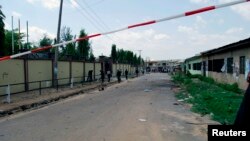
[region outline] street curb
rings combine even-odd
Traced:
[[[49,104],[52,104],[68,98],[71,97],[78,95],[81,95],[85,93],[94,90],[98,90],[96,89],[100,88],[100,85],[98,85],[91,88],[84,89],[84,88],[75,92],[71,92],[67,94],[58,96],[53,98],[46,99],[31,103],[22,105],[20,105],[16,107],[5,110],[0,110],[0,118],[10,115],[20,112],[25,111],[31,109],[33,109],[32,110],[41,108]],[[109,87],[113,85],[119,83],[115,81],[113,82],[109,82],[109,83],[105,85],[105,87]]]

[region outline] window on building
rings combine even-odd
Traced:
[[[208,62],[208,71],[212,71],[213,69],[213,62],[214,61],[210,60]]]
[[[245,56],[240,56],[240,65],[239,63],[240,74],[245,74]]]
[[[193,70],[197,70],[196,65],[196,63],[193,63]]]
[[[198,69],[196,70],[201,70],[201,66],[202,64],[201,63],[197,63],[196,68]]]
[[[233,58],[227,58],[227,73],[233,73]]]
[[[213,61],[213,72],[223,72],[221,70],[224,64],[224,59],[216,59],[214,60]]]
[[[191,67],[191,64],[188,64],[188,68],[190,71]]]
[[[166,66],[166,63],[162,63],[163,66]]]

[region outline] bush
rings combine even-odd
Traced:
[[[242,93],[242,90],[240,90],[237,83],[229,84],[221,83],[217,83],[218,86],[226,90],[231,91],[237,93]]]
[[[192,75],[188,70],[186,75],[188,76],[186,77],[191,77]]]
[[[188,70],[187,75],[186,75],[179,73],[173,76],[174,81],[177,82],[187,84],[189,84],[193,81],[190,79],[197,78],[201,81],[206,82],[210,84],[214,84],[224,89],[225,90],[234,92],[240,94],[242,93],[242,91],[239,87],[237,83],[232,84],[228,84],[216,82],[213,78],[209,77],[205,77],[201,75],[198,74],[192,75]]]

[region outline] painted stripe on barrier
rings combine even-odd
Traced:
[[[38,48],[30,51],[33,53],[39,52],[45,50],[52,48],[52,46],[44,46],[46,47]]]
[[[185,16],[188,16],[200,13],[212,10],[216,9],[215,8],[215,6],[211,6],[207,7],[195,10],[191,11],[185,13]]]
[[[100,34],[96,34],[87,36],[80,38],[76,39],[76,41],[79,41],[91,38],[103,35],[99,33]]]
[[[31,51],[26,51],[28,52],[25,52],[13,55],[9,56],[11,57],[11,59],[19,57],[25,55],[32,53]]]
[[[142,26],[143,26],[156,23],[156,22],[157,21],[154,20],[146,22],[133,25],[129,26],[128,25],[128,29],[137,27]]]
[[[0,61],[8,60],[12,58],[10,56],[6,56],[1,58],[0,57]]]

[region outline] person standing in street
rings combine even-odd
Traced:
[[[136,75],[138,78],[139,71],[140,70],[136,69]]]
[[[121,71],[119,70],[117,71],[117,75],[118,83],[122,82],[121,81]]]
[[[90,70],[88,72],[87,82],[92,82],[92,72],[94,71]]]
[[[128,78],[128,70],[126,68],[125,73],[126,81]]]
[[[101,80],[103,84],[104,82],[105,75],[103,70],[100,70]]]
[[[111,71],[109,69],[107,72],[108,80],[109,83],[110,81],[111,75]]]

